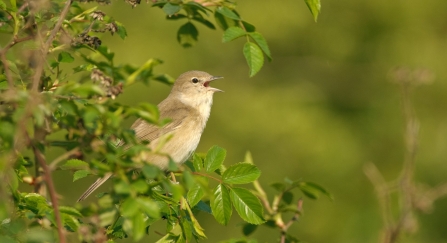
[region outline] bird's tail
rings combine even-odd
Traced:
[[[98,179],[83,193],[77,201],[77,202],[81,201],[85,199],[99,187],[113,175],[112,173],[106,173],[104,176],[104,177]]]

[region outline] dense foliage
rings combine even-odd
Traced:
[[[122,124],[127,118],[141,118],[148,122],[162,126],[170,120],[160,121],[157,106],[148,103],[132,106],[120,104],[114,99],[129,86],[137,82],[159,81],[170,85],[174,81],[168,74],[157,74],[154,69],[162,61],[152,58],[139,66],[114,64],[114,54],[100,38],[106,31],[123,39],[127,36],[125,26],[96,7],[86,9],[81,1],[51,1],[33,2],[12,0],[8,3],[0,1],[2,31],[8,33],[10,38],[0,52],[2,73],[0,77],[0,179],[5,182],[0,187],[1,202],[0,207],[0,242],[66,242],[67,237],[88,242],[102,242],[130,237],[137,241],[151,232],[150,227],[157,223],[166,225],[166,232],[162,233],[158,242],[189,242],[206,238],[205,232],[195,217],[199,212],[210,213],[220,224],[227,225],[234,210],[247,224],[242,230],[247,237],[261,224],[278,229],[281,233],[278,238],[282,243],[299,241],[287,232],[288,227],[299,218],[303,202],[294,198],[292,189],[299,188],[307,197],[316,198],[321,194],[331,195],[315,183],[288,180],[272,185],[278,192],[271,203],[257,180],[262,172],[254,165],[249,152],[243,162],[224,166],[226,151],[215,145],[205,154],[196,154],[182,167],[171,161],[168,174],[138,158],[140,154],[149,150],[145,145],[137,143],[134,132]],[[215,24],[224,30],[223,43],[241,37],[247,37],[242,52],[248,63],[250,76],[255,75],[262,67],[265,55],[270,61],[271,55],[266,41],[253,25],[245,21],[235,10],[235,5],[227,1],[153,1],[152,5],[165,12],[168,20],[185,21],[177,33],[177,40],[183,47],[191,47],[198,39],[197,22],[215,30]],[[56,170],[73,170],[73,182],[92,174],[100,176],[111,171],[114,175],[112,192],[97,195],[97,203],[86,205],[79,204],[61,205],[57,196],[65,192],[56,191],[51,175]],[[319,11],[319,1],[306,0],[315,20]],[[49,160],[46,152],[51,149],[59,149],[60,155]],[[120,140],[132,145],[129,150],[116,145]],[[33,188],[32,192],[22,191],[21,184],[30,184]],[[283,213],[292,213],[291,221],[283,222]],[[127,0],[135,8],[141,1]],[[240,186],[251,183],[253,187]],[[98,0],[98,4],[110,2]],[[253,241],[242,239],[238,242]],[[212,15],[215,23],[210,21]]]

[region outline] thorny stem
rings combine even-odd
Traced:
[[[207,174],[202,173],[198,172],[193,172],[192,174],[198,175],[210,178],[217,181],[217,182],[222,183],[222,180],[219,180],[219,179]]]
[[[64,20],[70,8],[72,1],[73,0],[67,0],[67,1],[60,15],[58,20],[50,34],[46,42],[43,44],[42,49],[42,53],[43,53],[40,59],[40,64],[36,69],[32,85],[32,90],[37,91],[40,83],[40,81],[44,66],[43,63],[46,59],[45,56],[48,52],[49,48],[61,27]]]
[[[58,201],[57,202],[56,192],[53,181],[51,177],[51,172],[47,164],[46,163],[44,156],[38,148],[33,144],[31,144],[35,156],[41,168],[43,169],[44,173],[44,179],[47,185],[49,191],[50,197],[52,204],[53,209],[54,207],[54,213],[56,221],[59,238],[59,242],[61,243],[65,243],[66,241],[63,229],[63,227],[59,210]]]

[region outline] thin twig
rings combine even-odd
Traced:
[[[67,159],[71,156],[78,153],[80,151],[78,147],[72,149],[61,155],[55,159],[50,163],[49,168],[50,171],[54,171],[59,163]]]
[[[257,193],[258,193],[258,197],[261,201],[264,206],[268,212],[270,214],[274,214],[274,211],[270,205],[269,201],[268,200],[266,192],[263,189],[258,180],[256,180],[253,182],[253,186],[254,186]]]
[[[289,221],[289,222],[282,227],[281,232],[281,237],[280,241],[281,243],[285,243],[286,241],[287,232],[289,228],[292,224],[298,220],[302,212],[303,203],[303,199],[299,199],[297,203],[297,211],[294,215]]]
[[[40,65],[36,68],[35,74],[33,80],[32,86],[32,90],[37,91],[40,83],[40,81],[44,66],[43,64],[46,60],[45,56],[48,52],[49,48],[61,27],[64,20],[70,8],[72,1],[73,0],[67,0],[67,1],[60,15],[57,23],[56,23],[47,40],[43,46],[42,50],[43,54],[40,61]]]
[[[14,40],[14,39],[9,43],[0,51],[0,55],[1,61],[3,64],[3,65],[5,72],[6,77],[8,82],[9,88],[13,88],[14,87],[14,83],[13,78],[9,69],[9,64],[7,61],[6,56],[6,52],[12,47],[17,44],[34,38],[33,36],[28,36],[23,38]]]
[[[56,221],[59,238],[59,242],[64,243],[66,242],[65,236],[61,219],[61,215],[60,215],[58,203],[56,195],[56,192],[53,181],[51,177],[51,173],[49,168],[45,160],[44,156],[38,148],[33,144],[32,145],[33,151],[36,158],[44,172],[44,179],[47,185],[49,192]]]

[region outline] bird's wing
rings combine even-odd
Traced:
[[[104,177],[99,178],[83,193],[77,201],[78,202],[82,201],[83,200],[89,196],[92,193],[100,186],[106,181],[114,174],[111,173],[106,173],[104,176]]]
[[[131,128],[135,131],[135,135],[139,141],[148,141],[152,142],[160,137],[165,134],[169,133],[178,129],[181,127],[183,122],[187,116],[193,112],[193,108],[184,104],[177,100],[173,100],[167,101],[165,100],[159,104],[160,116],[161,119],[165,119],[167,118],[171,119],[171,122],[162,127],[157,126],[149,123],[141,119],[139,119],[133,124]]]
[[[169,118],[173,120],[166,125],[161,128],[155,125],[148,123],[141,119],[137,119],[131,127],[135,131],[135,135],[139,141],[153,141],[157,140],[160,136],[176,130],[181,127],[185,117],[186,117],[193,112],[192,108],[183,104],[179,101],[174,100],[168,101],[165,100],[159,104],[160,116],[161,119]],[[96,180],[81,196],[77,201],[81,201],[88,197],[92,193],[113,175],[112,173],[107,173],[103,177]],[[117,146],[121,146],[125,143],[120,142]]]

